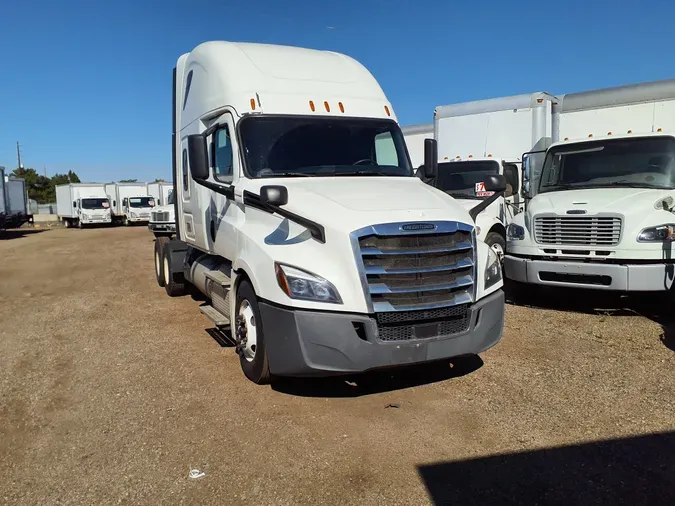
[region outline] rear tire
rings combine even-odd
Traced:
[[[182,272],[174,272],[172,269],[172,251],[171,242],[166,242],[163,248],[162,260],[163,264],[163,275],[165,284],[164,286],[167,294],[171,297],[176,297],[184,295],[186,292],[184,276]]]
[[[71,228],[71,223],[69,219],[65,219],[63,220],[65,228]]]
[[[261,385],[270,383],[271,377],[266,351],[262,321],[259,309],[257,297],[252,286],[248,280],[243,280],[239,285],[237,292],[234,331],[235,337],[238,343],[243,338],[247,338],[247,344],[239,351],[241,368],[248,379],[257,384]],[[248,338],[254,338],[254,343]]]
[[[165,237],[157,237],[155,241],[154,248],[155,271],[157,283],[161,287],[165,287],[164,270],[163,264],[164,258],[164,248],[169,239]]]

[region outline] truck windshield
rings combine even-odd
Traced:
[[[109,201],[105,198],[82,198],[81,201],[81,208],[86,209],[104,209],[109,208]]]
[[[491,195],[493,192],[486,192],[482,186],[486,175],[499,175],[499,162],[491,160],[484,161],[461,161],[455,162],[439,163],[435,186],[453,197],[460,198],[481,200]]]
[[[606,188],[621,187],[674,189],[675,185],[675,139],[668,137],[644,137],[640,138],[595,141],[557,146],[550,149],[546,156],[539,185],[540,193],[555,191],[591,188]]]
[[[168,195],[167,200],[167,204],[169,205],[173,205],[174,203],[173,194],[173,190],[171,190]]]
[[[240,122],[240,132],[248,176],[255,178],[309,176],[413,176],[408,158],[403,136],[397,123],[391,120],[324,117],[309,117],[269,116],[265,117],[247,117]]]
[[[129,199],[129,206],[133,208],[155,207],[155,202],[153,197],[133,197]]]

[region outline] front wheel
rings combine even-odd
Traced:
[[[500,234],[496,232],[488,232],[485,242],[497,255],[499,259],[501,265],[503,266],[506,248],[506,242],[504,237]]]
[[[245,280],[240,283],[237,291],[234,333],[237,344],[237,352],[239,353],[242,370],[248,379],[257,384],[268,384],[271,377],[267,357],[261,318],[257,298],[252,286],[249,281]]]

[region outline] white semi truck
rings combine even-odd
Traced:
[[[148,194],[147,183],[123,182],[105,184],[105,191],[112,205],[113,222],[127,225],[138,223],[148,223],[150,220],[150,214],[155,206],[155,198]]]
[[[562,95],[554,108],[553,144],[547,149],[542,170],[534,170],[527,155],[524,162],[532,199],[528,203],[526,212],[516,216],[509,226],[505,273],[513,281],[538,285],[567,286],[628,292],[670,290],[675,276],[674,250],[675,228],[675,79]]]
[[[392,107],[372,74],[354,59],[338,53],[273,45],[216,41],[203,43],[178,59],[174,74],[173,129],[177,239],[156,241],[156,273],[169,295],[180,295],[190,283],[211,300],[200,309],[218,327],[230,326],[245,376],[257,383],[266,383],[272,376],[305,376],[341,374],[479,353],[499,342],[503,329],[504,299],[498,256],[483,243],[475,240],[474,224],[465,208],[446,195],[416,178]],[[425,170],[430,178],[437,165],[436,143],[432,138],[426,142]],[[498,192],[505,188],[503,176],[486,178],[486,187]]]
[[[148,224],[148,228],[157,238],[162,237],[171,237],[176,233],[175,210],[173,195],[173,190],[169,190],[165,205],[156,206],[151,212],[150,220]]]
[[[417,169],[423,165],[424,161],[424,150],[425,140],[429,138],[434,138],[434,126],[432,122],[428,124],[412,125],[403,127],[401,128],[413,168]]]
[[[524,210],[524,199],[521,195],[521,156],[526,152],[545,149],[551,144],[552,128],[552,105],[556,98],[546,92],[528,94],[439,106],[434,111],[434,136],[438,143],[439,161],[438,173],[435,179],[429,183],[451,195],[469,210],[492,194],[484,189],[483,180],[488,175],[501,174],[505,176],[507,187],[504,197],[495,201],[478,215],[472,212],[479,230],[478,238],[486,242],[503,260],[506,247],[506,226],[515,215]]]
[[[67,228],[76,226],[81,228],[87,225],[110,225],[112,220],[110,203],[107,197],[103,183],[71,183],[56,186],[57,215]]]
[[[163,206],[167,205],[168,201],[169,195],[173,188],[173,184],[169,182],[155,182],[151,183],[147,183],[147,195],[154,197],[156,206]]]

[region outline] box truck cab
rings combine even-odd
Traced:
[[[467,210],[476,209],[476,205],[492,195],[484,187],[484,178],[489,175],[500,174],[506,178],[507,186],[504,196],[480,211],[476,218],[479,239],[485,241],[503,260],[506,247],[506,226],[515,215],[524,210],[524,199],[521,193],[522,153],[544,149],[550,145],[552,133],[552,105],[555,97],[545,92],[527,94],[439,106],[434,110],[434,135],[438,143],[439,159],[438,176],[430,183],[457,199]]]
[[[151,211],[151,216],[148,225],[148,229],[157,237],[163,236],[170,237],[174,235],[176,230],[175,221],[175,210],[173,196],[173,190],[169,190],[165,205],[157,206]]]
[[[532,198],[525,213],[517,216],[509,226],[506,275],[515,281],[540,285],[567,286],[620,291],[665,291],[671,289],[675,272],[673,244],[675,231],[675,79],[564,95],[554,107],[554,144],[547,150],[541,171],[533,171],[526,157],[526,175],[530,178]]]
[[[475,240],[475,227],[467,211],[450,197],[415,178],[394,109],[369,71],[354,59],[338,53],[283,46],[219,41],[203,43],[178,59],[174,75],[174,173],[177,239],[156,245],[158,280],[171,296],[183,293],[190,283],[211,299],[200,310],[219,327],[230,326],[244,374],[255,383],[268,382],[271,376],[307,376],[349,373],[478,353],[496,344],[502,335],[504,303],[498,257],[484,244]],[[433,176],[437,154],[434,141],[427,141],[426,169]],[[496,176],[488,181],[493,190],[503,190],[503,180]]]
[[[140,183],[131,182],[127,183],[111,183],[105,185],[107,194],[112,204],[113,216],[116,223],[120,223],[127,225],[138,223],[148,223],[150,220],[150,214],[155,206],[155,198],[149,195],[146,183]]]
[[[110,224],[112,220],[110,203],[107,197],[103,184],[72,183],[56,186],[57,214],[67,228],[76,226],[81,228],[86,225],[105,224]]]

